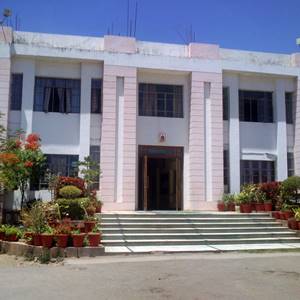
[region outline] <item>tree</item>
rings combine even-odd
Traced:
[[[91,159],[90,156],[86,156],[88,157],[84,157],[84,160],[79,162],[78,164],[79,168],[79,171],[83,178],[85,182],[88,195],[91,193],[93,184],[97,183],[98,181],[99,176],[101,173],[99,164]]]
[[[40,167],[42,166],[45,160],[45,157],[40,149],[40,139],[38,135],[33,133],[28,135],[26,139],[23,135],[7,139],[2,142],[0,156],[0,180],[6,190],[14,190],[19,189],[21,194],[21,208],[22,210],[25,198],[25,192],[28,187],[29,182],[35,173],[39,172]]]

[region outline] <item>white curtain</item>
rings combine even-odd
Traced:
[[[43,102],[44,107],[43,108],[44,112],[48,112],[49,110],[49,105],[50,101],[51,93],[52,88],[51,87],[47,87],[45,88],[44,103]]]

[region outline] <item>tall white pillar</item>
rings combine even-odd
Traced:
[[[84,157],[89,156],[90,148],[90,133],[91,113],[90,115],[91,109],[91,76],[92,72],[90,72],[91,64],[87,63],[81,63],[81,89],[80,112],[80,135],[79,156],[79,160],[82,161]]]
[[[231,75],[227,77],[229,84],[229,166],[230,172],[229,170],[230,178],[230,193],[238,193],[240,190],[240,142],[239,109],[239,80],[238,75]]]
[[[277,79],[276,82],[275,96],[273,101],[274,107],[274,118],[276,122],[277,128],[277,169],[276,167],[277,173],[277,180],[281,181],[287,178],[288,174],[287,165],[287,136],[286,117],[285,94],[285,82],[281,79]]]
[[[22,87],[23,91],[22,98],[21,121],[21,129],[25,131],[26,135],[32,133],[33,116],[34,110],[34,98],[35,76],[35,60],[31,59],[27,59],[24,63],[25,64],[24,68],[23,77],[23,85]]]

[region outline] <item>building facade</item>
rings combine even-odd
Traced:
[[[67,176],[76,175],[75,166],[77,161],[89,155],[101,165],[101,172],[99,193],[104,204],[104,210],[207,210],[216,208],[216,203],[224,192],[237,193],[242,184],[282,180],[293,174],[300,174],[300,93],[299,89],[300,63],[300,54],[275,54],[223,49],[217,45],[192,43],[188,45],[165,44],[139,41],[130,37],[113,36],[93,37],[58,35],[13,31],[9,28],[5,28],[0,34],[0,110],[3,115],[1,121],[10,135],[20,128],[28,134],[34,132],[41,136],[43,152],[47,155],[47,164],[52,171]],[[32,193],[36,197],[46,199],[49,195],[42,180]],[[11,200],[5,205],[13,205]]]

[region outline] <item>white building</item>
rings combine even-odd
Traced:
[[[106,210],[168,209],[191,210],[214,209],[223,192],[238,192],[242,183],[282,180],[294,172],[300,176],[300,96],[299,92],[300,54],[275,54],[223,49],[217,45],[192,43],[188,45],[165,44],[138,41],[133,38],[116,36],[93,37],[58,35],[12,31],[9,27],[0,33],[0,109],[4,116],[1,120],[10,134],[20,127],[27,133],[36,132],[42,137],[42,151],[48,155],[49,167],[66,175],[72,175],[72,164],[90,154],[100,162],[102,172],[100,193]],[[48,197],[44,191],[35,191],[36,196]]]

